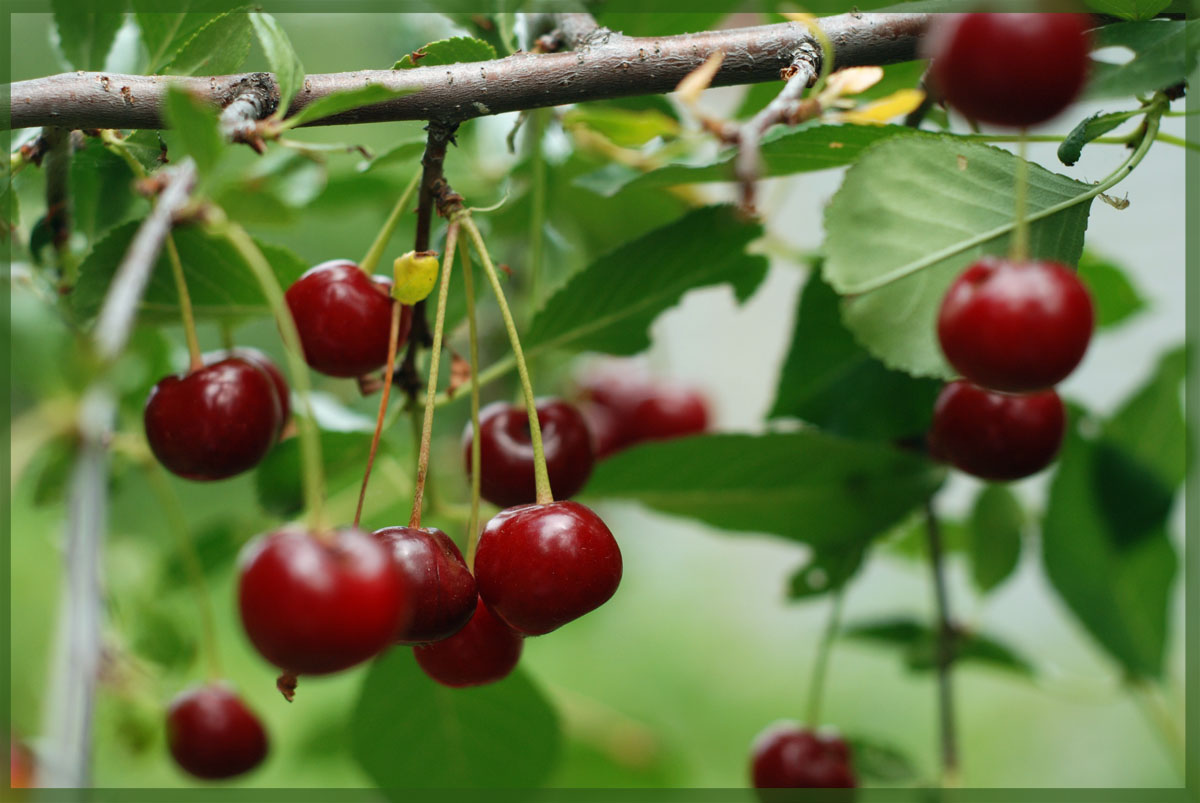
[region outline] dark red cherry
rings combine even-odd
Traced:
[[[667,385],[662,385],[644,394],[632,407],[628,424],[634,441],[665,440],[704,432],[708,428],[709,418],[708,402],[703,395],[693,390]]]
[[[271,450],[280,429],[280,409],[277,391],[269,375],[255,363],[239,357],[230,357],[185,374],[165,377],[152,389],[144,410],[145,431],[151,450],[162,465],[177,475],[194,480],[218,480],[238,474],[255,466]]]
[[[583,401],[577,407],[585,422],[591,435],[593,452],[596,460],[605,458],[618,451],[628,444],[629,438],[618,413],[606,405],[592,401]]]
[[[752,749],[750,773],[755,788],[851,788],[857,785],[851,762],[850,751],[844,740],[836,736],[812,731],[793,723],[778,723],[765,730],[755,739]]]
[[[996,257],[986,257],[972,265],[949,286],[938,316],[938,334],[941,347],[951,365],[972,383],[991,389],[1016,393],[1048,388],[1067,377],[1084,357],[1093,328],[1094,315],[1090,294],[1075,273],[1063,265],[1049,261],[1016,262]]]
[[[961,380],[946,384],[937,399],[929,438],[931,454],[939,456],[965,472],[984,479],[999,481],[1015,480],[1032,475],[1049,465],[1057,455],[1063,438],[1066,418],[1063,404],[1055,391],[1050,390],[1024,395],[1013,395],[989,391]]]
[[[228,356],[240,357],[253,363],[266,372],[272,381],[276,391],[280,406],[280,432],[284,429],[289,421],[291,412],[290,399],[290,390],[286,379],[280,368],[264,353],[256,349],[248,347],[238,347],[229,352],[223,352],[218,359]],[[205,355],[207,363],[209,355]]]
[[[251,642],[268,661],[291,675],[332,673],[353,666],[383,651],[412,616],[412,595],[387,549],[370,535],[354,529],[342,529],[325,538],[296,530],[281,530],[257,538],[245,547],[240,563],[239,601],[242,623]]]
[[[480,413],[481,495],[490,502],[502,507],[532,503],[536,499],[533,450],[525,407],[497,402],[485,407]],[[556,497],[567,498],[581,490],[591,473],[594,463],[590,433],[582,416],[574,406],[557,399],[539,399],[536,405],[551,488]],[[472,429],[469,422],[462,436],[467,470],[471,471],[471,449]]]
[[[417,528],[397,526],[378,529],[373,534],[392,554],[396,566],[405,579],[411,598],[413,614],[408,624],[397,632],[396,641],[401,644],[419,644],[441,640],[459,631],[470,619],[475,609],[477,595],[475,582],[456,544],[441,530],[434,528]]]
[[[260,720],[232,690],[221,684],[210,684],[183,692],[173,700],[168,710],[166,728],[168,745],[175,760],[184,770],[199,778],[211,780],[229,778],[247,772],[261,763],[268,751],[268,740]]]
[[[354,263],[346,260],[334,260],[312,267],[287,289],[286,299],[296,324],[308,364],[317,371],[334,377],[358,377],[382,368],[386,364],[391,318],[390,278],[379,276],[369,276]],[[404,306],[402,313],[397,344],[402,347],[411,327],[411,307]]]
[[[988,123],[1017,127],[1029,126],[1049,120],[1064,110],[1078,95],[1088,77],[1091,21],[1087,15],[1052,13],[975,13],[936,15],[926,41],[926,54],[932,58],[931,79],[935,88],[945,100],[969,118]]]
[[[523,639],[492,614],[480,598],[476,604],[473,615],[465,626],[455,634],[441,641],[414,647],[414,656],[425,673],[434,680],[444,685],[457,688],[489,684],[500,680],[509,675],[518,663],[523,647]]]
[[[622,559],[618,544],[603,521],[590,509],[576,502],[563,501],[542,505],[529,505],[503,510],[490,520],[480,537],[475,562],[478,592],[493,612],[515,630],[526,635],[542,635],[597,608],[613,596],[622,577]]]

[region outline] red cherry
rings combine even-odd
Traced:
[[[359,530],[342,529],[326,539],[302,531],[282,530],[257,538],[245,547],[240,563],[239,604],[242,621],[250,641],[266,659],[290,675],[325,674],[340,671],[375,656],[393,642],[396,633],[412,616],[412,597],[391,556],[381,543]]]
[[[413,648],[415,658],[425,673],[434,680],[444,685],[457,688],[482,685],[498,681],[510,674],[518,662],[523,648],[523,639],[492,614],[480,598],[469,622],[454,635],[440,641]]]
[[[1094,314],[1090,295],[1075,273],[1061,264],[1047,261],[1017,262],[987,256],[969,267],[950,287],[943,300],[938,319],[938,334],[943,352],[955,369],[971,382],[990,389],[1011,392],[1025,392],[1050,387],[1065,378],[1079,364],[1087,348],[1093,328]]]
[[[20,740],[15,732],[10,732],[10,788],[34,788],[35,759],[31,750]]]
[[[184,770],[201,779],[224,779],[245,773],[261,763],[268,751],[268,740],[260,720],[233,691],[221,684],[211,684],[181,693],[169,706],[166,725],[168,746],[175,760]]]
[[[585,401],[576,406],[586,423],[591,436],[593,453],[596,460],[603,459],[620,450],[628,443],[628,437],[618,413],[606,405],[590,401]]]
[[[960,380],[946,385],[937,399],[929,438],[931,454],[944,458],[963,471],[984,479],[1002,481],[1019,479],[1036,473],[1050,464],[1057,455],[1064,435],[1065,413],[1063,404],[1055,391],[1050,390],[1024,395],[1012,395],[989,391]]]
[[[1088,76],[1091,19],[1083,14],[1037,13],[975,13],[937,16],[926,40],[926,53],[932,58],[931,81],[943,98],[970,119],[1018,128],[1047,121],[1063,111],[1077,97]]]
[[[151,449],[160,463],[177,475],[194,480],[218,480],[238,474],[255,466],[270,450],[280,429],[280,409],[276,389],[269,375],[254,363],[239,357],[230,357],[185,374],[165,377],[152,389],[144,410],[145,432]]]
[[[629,427],[634,441],[665,440],[704,432],[708,427],[709,417],[708,404],[704,396],[696,391],[674,386],[663,385],[646,394],[633,405],[630,415]]]
[[[354,263],[346,260],[334,260],[312,267],[288,288],[286,298],[300,336],[306,362],[317,371],[334,377],[358,377],[379,369],[386,365],[391,318],[390,278],[379,276],[369,276]],[[403,346],[411,327],[411,307],[404,306],[396,345]]]
[[[285,428],[290,419],[291,410],[290,401],[290,390],[286,379],[280,368],[264,353],[257,349],[246,347],[237,347],[228,352],[221,352],[219,358],[231,356],[242,358],[253,363],[265,371],[272,381],[280,404],[280,433]],[[205,355],[206,363],[210,355]]]
[[[851,788],[857,785],[851,765],[849,748],[844,741],[836,736],[817,733],[793,723],[778,723],[765,730],[756,738],[752,747],[751,770],[753,785],[757,788]]]
[[[542,635],[599,607],[616,593],[622,574],[621,552],[607,525],[593,512],[581,504],[567,501],[509,508],[492,517],[480,537],[475,562],[476,579],[480,595],[495,614],[515,630],[526,635]]]
[[[481,496],[500,507],[532,503],[536,499],[533,452],[527,414],[524,407],[496,401],[480,412],[481,450]],[[590,433],[582,416],[574,406],[557,399],[540,399],[536,405],[551,488],[557,497],[568,498],[581,490],[591,473],[594,463]],[[467,470],[471,471],[471,451],[472,429],[469,422],[462,436]]]
[[[408,625],[397,632],[396,641],[401,644],[419,644],[445,639],[462,629],[474,613],[477,595],[475,582],[456,544],[441,530],[434,528],[417,528],[397,526],[379,529],[372,534],[390,551],[397,568],[405,578],[411,594],[413,615]]]

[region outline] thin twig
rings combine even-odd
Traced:
[[[68,287],[74,283],[73,268],[69,247],[71,223],[70,169],[73,153],[71,130],[47,126],[39,139],[44,149],[41,155],[44,159],[46,182],[45,186],[46,204],[45,222],[64,283]]]

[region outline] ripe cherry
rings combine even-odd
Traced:
[[[14,789],[21,788],[32,788],[34,784],[34,779],[36,764],[32,751],[20,740],[15,732],[10,732],[10,787]]]
[[[363,662],[385,649],[412,616],[412,596],[388,551],[379,541],[356,529],[343,529],[323,538],[298,530],[281,530],[259,537],[245,547],[240,563],[239,604],[242,621],[249,638],[262,656],[289,675],[333,673]]]
[[[1024,395],[1012,395],[989,391],[961,380],[946,384],[936,400],[930,437],[930,453],[950,462],[962,471],[984,479],[999,481],[1015,480],[1037,473],[1053,461],[1060,448],[1065,428],[1065,413],[1063,404],[1055,391],[1050,390]]]
[[[523,639],[492,614],[480,598],[470,620],[462,629],[448,638],[430,644],[414,647],[414,656],[425,673],[434,680],[444,685],[457,688],[489,684],[500,680],[509,675],[518,663],[523,647]]]
[[[577,407],[584,419],[591,436],[593,453],[596,460],[604,459],[627,445],[629,441],[625,428],[619,414],[611,408],[597,402],[583,401]]]
[[[358,377],[379,369],[386,364],[391,320],[391,279],[380,276],[369,276],[354,263],[346,260],[334,260],[312,267],[288,288],[286,298],[300,336],[306,362],[317,371],[334,377]],[[403,345],[411,327],[411,307],[404,306],[396,344]]]
[[[533,451],[527,414],[524,407],[498,402],[486,406],[480,413],[481,496],[494,504],[503,507],[532,503],[536,498]],[[536,404],[550,484],[555,495],[566,499],[581,490],[591,473],[594,463],[590,433],[582,416],[574,406],[557,399],[540,399]],[[469,422],[462,436],[467,470],[471,471],[471,451],[472,429]]]
[[[237,347],[230,352],[226,352],[221,356],[234,356],[250,361],[265,371],[272,381],[275,388],[280,407],[280,433],[285,428],[290,419],[291,408],[290,401],[290,390],[283,372],[266,354],[256,349],[247,347]]]
[[[490,520],[480,537],[475,562],[476,579],[480,595],[494,613],[513,629],[526,635],[542,635],[595,609],[614,596],[622,575],[622,557],[616,541],[603,521],[588,508],[575,502],[563,501],[542,505],[530,505],[505,509]]]
[[[971,119],[1019,128],[1047,121],[1065,109],[1077,97],[1088,76],[1091,20],[1087,15],[1052,13],[974,13],[936,16],[926,40],[926,52],[932,59],[931,71],[932,84],[945,100]]]
[[[277,390],[269,375],[255,363],[242,357],[228,357],[185,374],[165,377],[152,389],[144,410],[145,431],[151,450],[159,461],[173,473],[192,480],[215,480],[230,477],[253,467],[265,456],[275,441],[280,430],[280,408]]]
[[[708,427],[709,415],[708,404],[704,396],[694,390],[668,385],[661,385],[644,395],[632,406],[629,425],[633,441],[666,440],[704,432]]]
[[[183,692],[173,700],[168,710],[166,726],[168,746],[175,761],[186,771],[199,778],[211,780],[229,778],[247,772],[261,763],[268,751],[268,740],[260,720],[232,690],[221,684],[210,684]]]
[[[477,595],[475,581],[465,563],[458,547],[443,531],[435,528],[418,528],[397,526],[378,529],[373,534],[390,552],[410,591],[413,614],[409,622],[396,633],[396,642],[403,644],[420,644],[444,639],[459,631],[471,618],[475,610]]]
[[[851,788],[857,785],[851,762],[850,750],[844,740],[833,735],[821,734],[792,723],[778,723],[761,732],[753,743],[750,769],[753,785],[757,788]]]
[[[708,428],[710,417],[708,400],[699,392],[675,385],[656,382],[636,365],[623,361],[613,361],[594,370],[579,383],[584,402],[581,408],[592,432],[598,459],[637,442],[675,438],[702,432]]]
[[[1065,378],[1078,365],[1086,351],[1093,328],[1094,316],[1090,295],[1075,273],[1062,264],[1046,261],[1019,262],[987,256],[972,265],[953,282],[945,296],[938,316],[938,334],[941,347],[951,365],[971,382],[990,389],[1016,393],[1048,388]]]

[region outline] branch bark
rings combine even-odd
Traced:
[[[436,120],[458,122],[476,117],[591,100],[669,92],[712,53],[721,49],[727,56],[711,85],[724,86],[779,80],[780,72],[793,63],[800,48],[816,45],[806,24],[787,22],[773,25],[663,37],[596,36],[599,28],[587,36],[588,46],[578,51],[547,54],[521,53],[492,61],[417,68],[309,75],[289,108],[290,115],[327,95],[376,83],[395,90],[417,90],[411,94],[314,121],[312,125],[336,125],[401,120]],[[166,86],[175,81],[217,107],[226,108],[243,93],[248,75],[208,77],[137,76],[90,72],[77,72],[13,83],[9,96],[11,127],[56,126],[71,128],[162,128]],[[820,25],[835,47],[835,67],[890,64],[914,59],[929,14],[849,14],[822,18]],[[272,77],[271,98],[279,95]]]

